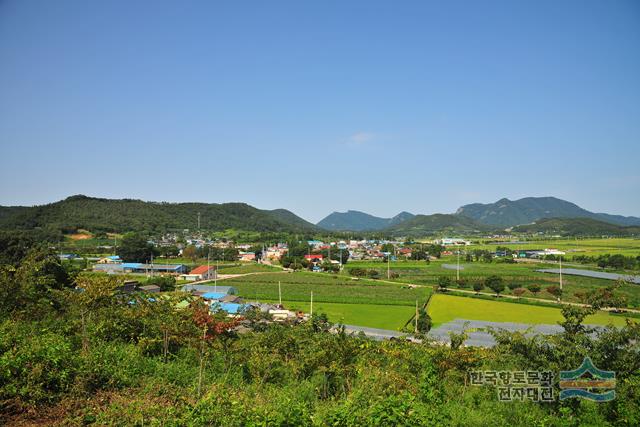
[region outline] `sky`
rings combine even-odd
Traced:
[[[640,216],[640,1],[370,1],[70,1],[0,0],[0,205],[32,205],[53,202],[75,194],[160,201],[245,202],[263,209],[286,208],[314,223],[333,211],[354,209],[389,218],[401,211],[426,214],[454,212],[460,205],[533,196],[556,196],[597,212]]]

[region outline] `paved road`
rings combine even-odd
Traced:
[[[640,276],[628,275],[615,273],[611,273],[599,271],[587,270],[568,268],[563,268],[561,273],[568,275],[574,275],[588,277],[605,279],[612,280],[618,280],[622,279],[633,283],[640,284]],[[549,268],[547,269],[539,269],[535,271],[539,271],[537,272],[559,274],[561,269]]]
[[[359,334],[357,333],[362,332],[368,337],[378,340],[397,338],[408,336],[408,334],[399,332],[399,331],[381,329],[352,325],[345,325],[345,332],[350,333]]]
[[[430,338],[443,344],[449,345],[451,343],[449,332],[460,333],[467,331],[468,337],[464,343],[465,346],[486,347],[492,347],[496,345],[495,339],[488,331],[489,329],[498,330],[504,330],[512,332],[518,331],[522,332],[526,331],[525,336],[530,337],[536,335],[551,335],[561,333],[565,330],[560,325],[544,324],[540,324],[534,325],[509,322],[497,322],[481,321],[461,319],[456,319],[432,329],[427,335]],[[602,329],[602,326],[598,326],[588,325],[596,329]]]

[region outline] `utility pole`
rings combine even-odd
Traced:
[[[214,291],[217,292],[217,282],[219,267],[219,260],[216,260],[216,271],[214,283]]]
[[[460,269],[460,251],[458,248],[457,255],[457,260],[456,279],[459,283],[460,279],[459,271]]]
[[[389,281],[390,277],[390,258],[391,254],[389,252],[389,255],[387,255],[388,263],[387,274],[387,278]]]
[[[282,282],[278,281],[278,285],[279,299],[279,305],[282,307],[281,289],[281,283]]]
[[[563,288],[562,271],[562,257],[560,254],[559,259],[559,271],[560,287],[561,292]]]
[[[312,318],[313,314],[313,291],[311,291],[310,308],[310,315]]]
[[[419,315],[418,306],[418,302],[416,299],[416,303],[415,308],[416,308],[415,315],[415,324],[414,333],[417,333],[418,331],[418,323]]]

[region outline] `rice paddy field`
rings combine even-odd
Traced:
[[[479,320],[501,322],[512,322],[532,324],[556,324],[563,319],[559,308],[520,304],[503,301],[493,301],[441,294],[434,294],[430,300],[426,312],[431,316],[434,327],[456,319]],[[585,324],[622,326],[626,323],[624,317],[610,314],[606,312],[599,312],[585,319]]]
[[[544,268],[558,268],[556,263],[533,263],[521,262],[513,264],[494,262],[489,263],[481,262],[466,262],[461,259],[460,277],[468,282],[470,287],[473,282],[483,281],[489,275],[496,275],[502,277],[506,285],[512,283],[520,287],[526,288],[530,285],[537,284],[541,286],[542,290],[539,294],[535,295],[527,291],[524,296],[551,299],[555,298],[543,290],[548,287],[554,285],[559,286],[559,275],[535,271]],[[399,260],[388,264],[378,261],[350,261],[342,274],[347,276],[350,268],[358,267],[377,270],[382,277],[386,277],[388,266],[392,273],[396,273],[400,277],[390,280],[399,283],[408,283],[432,287],[436,285],[439,277],[446,276],[455,282],[456,276],[456,269],[450,269],[456,265],[457,257],[444,255],[441,259],[427,263],[423,261],[407,261]],[[564,300],[572,302],[580,302],[578,294],[602,287],[608,286],[614,283],[610,280],[586,277],[563,275]],[[625,284],[618,291],[627,298],[627,307],[634,308],[640,308],[640,285],[634,284]],[[512,294],[511,290],[507,287],[503,293]]]
[[[595,256],[607,254],[622,254],[626,256],[640,256],[640,239],[636,238],[602,238],[598,239],[564,238],[557,239],[535,240],[529,240],[512,244],[508,244],[490,241],[485,241],[465,247],[466,250],[483,249],[494,251],[497,246],[505,246],[514,249],[532,250],[537,249],[553,248],[566,251],[569,258],[574,255],[578,255]]]
[[[404,325],[412,316],[416,308],[404,305],[351,304],[335,303],[315,302],[315,293],[313,307],[314,312],[326,314],[331,322],[391,330],[400,330]],[[283,305],[289,309],[294,310],[301,310],[308,313],[310,310],[310,302],[292,301],[283,301]]]

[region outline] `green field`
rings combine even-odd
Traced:
[[[439,294],[434,294],[430,300],[427,311],[432,318],[434,327],[458,318],[460,319],[537,324],[556,324],[563,319],[560,308],[544,307],[506,302],[486,300]],[[588,317],[585,321],[586,324],[606,325],[610,324],[621,326],[625,324],[625,319],[620,316],[614,316],[604,312],[600,312]]]
[[[569,258],[574,255],[579,255],[596,256],[604,254],[622,254],[628,256],[636,256],[640,255],[640,239],[634,238],[608,238],[598,239],[565,238],[561,239],[529,240],[523,243],[504,245],[487,241],[465,247],[465,250],[484,249],[495,251],[497,246],[505,246],[514,250],[523,249],[536,249],[555,248],[561,250],[566,251]]]
[[[317,303],[314,298],[313,313],[322,313],[326,314],[331,322],[385,329],[392,330],[398,330],[404,326],[414,313],[415,308],[408,306],[391,305],[359,304],[329,303],[321,302]],[[308,313],[310,309],[310,302],[292,301],[283,301],[283,305],[291,310],[301,310]]]
[[[429,286],[410,289],[405,285],[398,283],[388,283],[371,280],[353,280],[344,276],[336,276],[320,273],[297,272],[295,273],[273,273],[244,276],[225,280],[221,283],[237,288],[241,296],[248,300],[278,300],[278,282],[281,282],[282,299],[288,301],[308,302],[310,298],[310,293],[314,291],[314,301],[329,303],[388,305],[396,305],[415,306],[416,300],[424,302],[432,290]]]
[[[544,289],[550,286],[559,284],[559,276],[554,274],[542,273],[535,270],[545,268],[557,268],[557,264],[545,263],[526,263],[522,262],[513,264],[494,262],[489,263],[481,262],[467,262],[461,260],[460,277],[465,279],[470,283],[483,280],[490,275],[497,275],[503,278],[506,285],[513,283],[525,288],[531,284],[538,284],[542,286],[543,291],[534,297],[548,299],[554,299]],[[443,264],[451,264],[455,265],[457,260],[455,256],[444,256],[440,259],[427,263],[423,261],[408,261],[400,260],[390,263],[390,271],[396,273],[400,276],[392,281],[400,283],[410,283],[433,287],[440,276],[448,276],[453,282],[456,277],[456,270],[444,269]],[[570,302],[580,302],[577,294],[613,284],[614,282],[610,280],[585,277],[564,275],[563,280],[564,295],[563,299]],[[350,261],[342,274],[348,277],[350,268],[358,267],[378,270],[382,277],[386,277],[387,271],[387,264],[379,261]],[[626,297],[628,307],[635,308],[640,307],[640,285],[628,284],[619,289],[620,294]],[[533,297],[534,295],[527,291],[524,296]],[[512,294],[507,286],[504,293]]]

